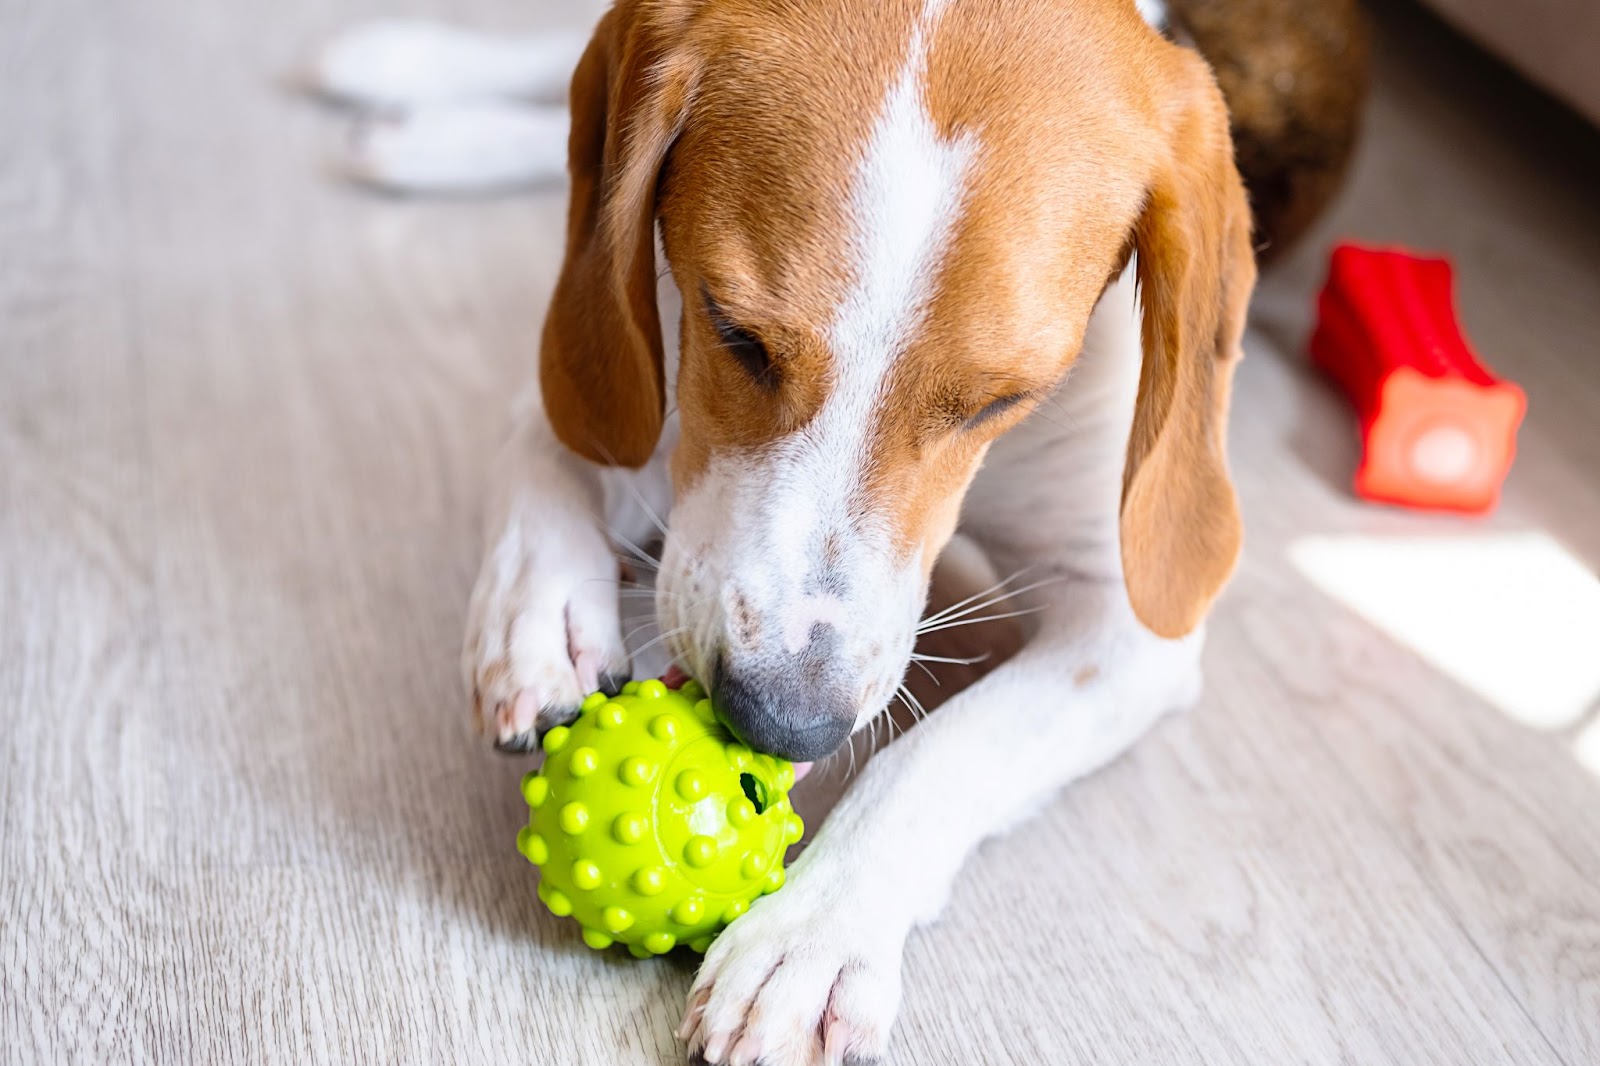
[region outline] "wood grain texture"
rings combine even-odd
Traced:
[[[533,903],[534,876],[514,850],[520,766],[469,737],[454,660],[476,557],[482,473],[529,359],[561,235],[561,190],[489,202],[427,203],[371,198],[330,183],[317,167],[338,122],[273,86],[307,42],[385,4],[53,0],[0,8],[0,15],[0,722],[0,1062],[514,1062],[652,1066],[681,1060],[671,1037],[691,963],[596,956]],[[1592,358],[1600,277],[1595,134],[1549,111],[1406,11],[1382,17],[1371,133],[1335,218],[1265,282],[1236,401],[1233,455],[1250,532],[1245,566],[1213,622],[1206,702],[976,856],[941,924],[912,938],[894,1061],[907,1064],[1583,1064],[1600,1061],[1600,786],[1572,757],[1570,734],[1528,731],[1317,590],[1288,561],[1305,535],[1449,533],[1457,524],[1358,507],[1343,490],[1355,456],[1347,414],[1298,357],[1326,243],[1343,232],[1449,250],[1462,266],[1465,323],[1494,366],[1528,387],[1532,412],[1503,512],[1482,529],[1547,530],[1593,569],[1600,561],[1600,365]],[[501,26],[577,15],[503,0],[470,0],[435,10]],[[842,760],[806,784],[802,808],[816,815],[843,784]]]

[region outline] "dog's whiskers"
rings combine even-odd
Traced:
[[[660,516],[631,481],[624,479],[623,483],[663,538],[667,537],[667,527]]]
[[[959,657],[948,657],[929,655],[913,652],[910,660],[915,664],[919,665],[930,662],[960,665],[973,665],[987,660],[991,656],[987,652],[980,655],[965,658]]]
[[[973,594],[958,602],[948,606],[933,614],[926,617],[923,621],[932,621],[937,620],[979,599],[997,592],[1013,581],[1021,577],[1034,567],[1022,568],[985,589]]]
[[[911,714],[915,717],[915,713],[906,697],[906,689],[903,683],[897,688],[893,698],[897,701]]]
[[[667,591],[658,590],[647,587],[625,588],[619,590],[619,596],[630,596],[636,598],[653,600],[658,598],[677,599],[677,594]]]
[[[659,572],[660,561],[643,549],[613,532],[612,536],[618,540],[628,550],[627,554],[612,552],[618,561],[626,565],[638,568],[651,573]]]
[[[637,565],[643,565],[653,570],[659,569],[661,560],[635,542],[609,523],[605,523],[605,527],[613,541],[627,550],[632,559],[618,554],[618,559]],[[665,536],[664,528],[661,533]]]
[[[1036,607],[992,615],[983,615],[978,617],[959,619],[919,629],[917,635],[923,635],[944,630],[1035,614],[1041,612],[1044,608]]]
[[[660,627],[661,623],[658,619],[652,618],[642,622],[629,631],[623,638],[624,646],[636,636],[636,635],[652,626]]]
[[[638,489],[630,480],[624,478],[619,481],[632,496],[663,537],[668,533],[663,521]],[[616,466],[624,465],[617,462],[614,454],[606,445],[591,434],[590,442],[605,459],[609,465]],[[615,529],[611,529],[612,535],[626,542],[627,538],[621,536]],[[676,414],[675,406],[672,411],[667,412],[664,416],[664,420]]]
[[[958,619],[989,608],[1039,588],[1065,580],[1063,577],[1058,576],[1039,580],[958,610],[973,598],[946,609],[922,620],[918,632],[931,631],[927,629],[921,628]]]
[[[903,682],[899,686],[896,694],[900,697],[903,703],[918,721],[923,720],[927,714],[926,709]]]
[[[671,599],[677,595],[669,591],[659,589],[655,586],[634,582],[601,577],[584,579],[586,583],[614,583],[618,585],[618,592],[619,596],[652,597],[660,595]]]
[[[684,627],[680,627],[667,631],[659,635],[637,649],[633,653],[634,656],[638,656],[650,649],[686,631]]]

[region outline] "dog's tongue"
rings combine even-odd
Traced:
[[[689,680],[688,674],[676,665],[670,665],[661,678],[663,684],[672,689],[678,689]],[[800,762],[794,764],[796,782],[804,778],[814,765],[810,762]]]

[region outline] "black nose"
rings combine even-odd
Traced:
[[[806,683],[798,672],[755,675],[719,666],[713,679],[712,702],[718,717],[739,739],[753,749],[796,762],[817,760],[837,750],[849,736],[855,720],[855,707],[842,690],[824,684]]]

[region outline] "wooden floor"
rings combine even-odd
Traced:
[[[534,874],[514,850],[520,766],[468,738],[454,660],[476,552],[481,477],[512,388],[528,364],[560,237],[560,191],[485,202],[410,203],[343,189],[319,168],[339,124],[275,86],[301,46],[351,19],[388,8],[381,0],[241,2],[53,0],[4,6],[0,106],[0,1062],[675,1063],[673,1029],[691,965],[594,955],[533,903]],[[1596,139],[1403,8],[1385,19],[1379,91],[1352,189],[1319,239],[1265,281],[1235,408],[1234,455],[1251,535],[1246,563],[1212,624],[1207,700],[972,862],[943,923],[912,938],[894,1060],[903,1064],[1596,1064],[1600,1051],[1600,780],[1574,754],[1586,718],[1532,729],[1306,575],[1297,553],[1307,539],[1470,538],[1542,531],[1592,572],[1600,559],[1600,207]],[[1486,525],[1413,517],[1356,505],[1344,490],[1355,458],[1349,417],[1299,358],[1327,240],[1345,232],[1450,251],[1462,265],[1466,324],[1493,363],[1528,387],[1532,411],[1504,509]],[[568,5],[434,0],[435,11],[504,26]],[[822,807],[839,773],[807,785],[806,806]]]

